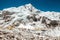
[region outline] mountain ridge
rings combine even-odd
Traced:
[[[26,4],[27,5],[19,6],[19,7],[11,7],[11,8],[4,9],[0,12],[0,20],[1,22],[0,22],[0,27],[10,29],[12,30],[12,28],[26,28],[26,29],[30,29],[30,30],[47,30],[47,33],[46,32],[44,33],[45,35],[49,35],[50,36],[50,33],[49,33],[50,31],[53,32],[51,31],[52,29],[51,28],[56,28],[56,27],[60,27],[60,12],[50,12],[50,11],[47,11],[47,12],[42,11],[35,8],[35,7],[32,6],[31,4]],[[51,36],[54,36],[55,35],[56,36],[55,33],[52,33],[53,35],[51,35]],[[57,33],[56,30],[58,30],[58,29],[54,30]],[[51,29],[51,30],[48,31],[48,29]],[[45,28],[48,28],[48,29],[45,29]],[[60,33],[59,31],[58,31]],[[45,33],[46,33],[46,34]],[[48,34],[47,34],[48,33]],[[60,34],[59,34],[60,35]],[[58,35],[57,36],[58,36]]]

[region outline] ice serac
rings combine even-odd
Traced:
[[[57,36],[60,35],[59,33],[58,35],[55,35],[55,33],[57,34],[58,31],[60,33],[58,30],[58,28],[56,28],[56,27],[59,27],[60,28],[60,12],[54,12],[52,11],[52,12],[48,11],[46,12],[37,9],[33,6],[30,4],[23,5],[18,7],[11,7],[11,8],[6,8],[6,9],[4,9],[2,11],[0,11],[0,20],[1,22],[0,22],[0,27],[2,27],[2,28],[12,29],[12,28],[26,28],[26,29],[35,30],[36,31],[37,30],[38,31],[38,30],[41,31],[41,30],[46,30],[46,32],[44,32],[44,35],[49,35],[50,36],[51,34],[50,33],[52,33],[52,36],[54,36],[54,35]],[[55,27],[57,31],[55,31]],[[53,27],[54,31],[52,30]],[[55,32],[54,34],[53,32]],[[52,30],[52,31],[51,31]]]

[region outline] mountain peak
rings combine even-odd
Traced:
[[[30,3],[28,4],[25,5],[27,6],[32,6],[32,4]]]
[[[24,5],[17,7],[12,7],[4,9],[2,10],[5,11],[16,12],[27,11],[37,11],[39,9],[36,9],[33,5],[29,3],[29,4]]]

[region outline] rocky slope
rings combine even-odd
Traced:
[[[0,11],[0,34],[3,35],[0,38],[2,40],[2,39],[5,39],[5,40],[60,40],[59,37],[60,37],[60,12],[50,12],[50,11],[47,11],[47,12],[42,11],[35,8],[35,7],[33,7],[31,4],[26,4],[26,5],[23,5],[18,7],[11,7],[11,8],[4,9],[2,11]],[[10,36],[12,37],[12,39],[9,37],[8,39],[7,36],[9,35]],[[19,37],[22,37],[19,39]],[[5,32],[5,35],[4,32]],[[12,37],[13,34],[13,37]],[[20,33],[20,34],[19,33]],[[19,35],[20,35],[20,36]],[[16,37],[17,36],[17,37]]]

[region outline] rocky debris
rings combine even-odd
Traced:
[[[21,29],[23,28],[19,29],[19,32],[17,32],[14,30],[13,32],[9,32],[5,30],[3,31],[0,30],[0,40],[60,40],[59,37],[53,37],[45,35],[46,36],[41,36],[40,33],[35,34],[37,33],[32,33],[35,31],[31,32],[31,29],[29,33],[29,30],[25,29]]]

